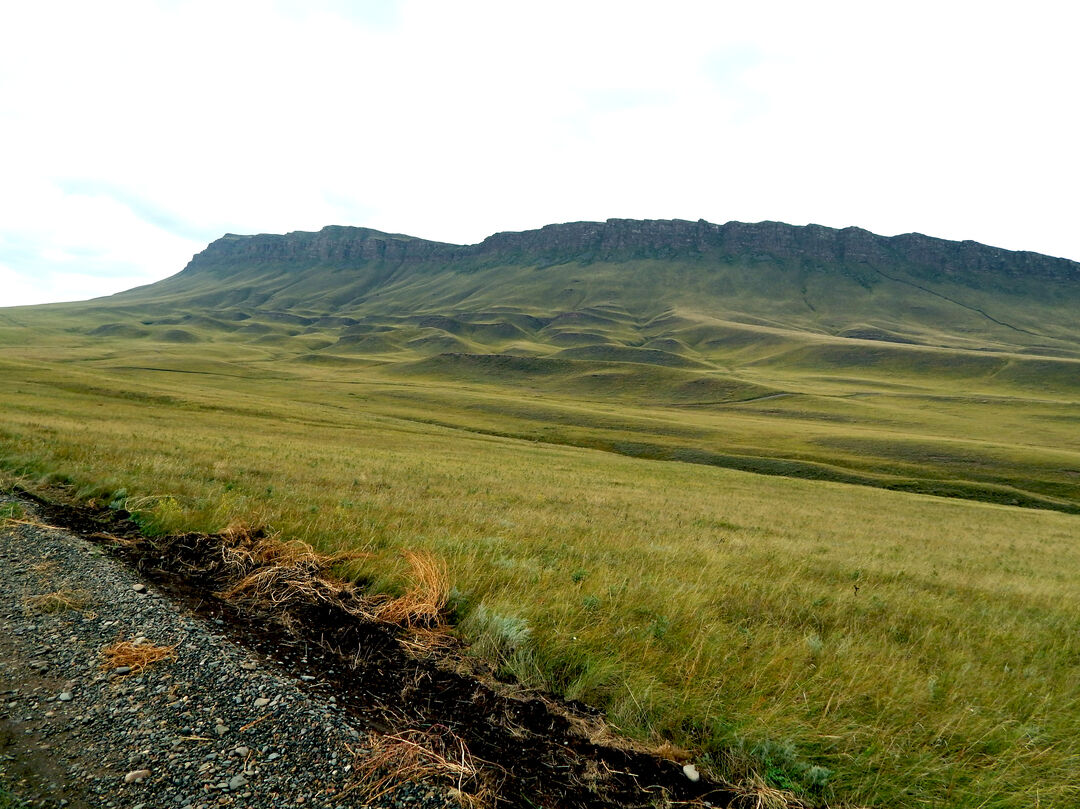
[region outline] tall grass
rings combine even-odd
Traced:
[[[235,520],[266,526],[325,551],[369,553],[359,572],[386,590],[407,590],[402,551],[445,562],[453,588],[445,597],[474,650],[523,682],[602,706],[617,729],[644,740],[675,742],[729,778],[755,771],[769,782],[835,803],[972,807],[1072,806],[1080,802],[1080,604],[1075,575],[1080,566],[1080,516],[635,458],[574,446],[500,436],[505,420],[527,421],[541,438],[544,421],[520,409],[554,407],[565,421],[546,425],[595,434],[613,430],[696,440],[756,441],[758,447],[800,446],[790,403],[768,405],[780,412],[676,418],[660,409],[550,397],[529,404],[522,395],[442,382],[407,384],[351,371],[319,376],[292,365],[237,360],[230,377],[122,371],[95,359],[63,364],[39,346],[0,361],[0,459],[7,479],[41,485],[63,482],[85,499],[132,509],[148,531],[221,530]],[[1013,399],[999,405],[885,395],[873,430],[902,442],[960,440],[965,412],[992,416],[999,433],[1014,420],[1016,443],[979,457],[979,464],[1047,465],[1071,470],[1077,441],[1064,420],[1054,447],[1038,443],[1032,412],[1070,417],[1070,403]],[[851,412],[819,392],[814,414],[795,414],[818,438],[848,439],[860,430],[827,417]],[[425,414],[468,430],[423,422]]]

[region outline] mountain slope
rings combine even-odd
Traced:
[[[704,222],[610,220],[605,223],[555,224],[535,231],[496,234],[473,246],[458,246],[360,228],[328,227],[317,233],[222,237],[197,256],[175,277],[101,301],[267,312],[289,312],[299,317],[416,318],[426,315],[461,316],[520,329],[523,337],[583,344],[684,340],[680,332],[692,325],[716,326],[717,320],[845,338],[1079,356],[1080,348],[1072,314],[1080,300],[1080,264],[1068,260],[910,234],[887,239],[856,228],[795,227],[778,223],[716,225]],[[678,316],[663,329],[656,318]],[[699,344],[711,338],[699,331],[693,335]]]

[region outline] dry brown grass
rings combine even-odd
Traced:
[[[411,627],[405,634],[399,638],[399,643],[409,652],[418,656],[425,656],[439,650],[447,650],[455,646],[458,642],[456,638],[451,632],[450,627],[444,624],[434,628],[418,627]]]
[[[31,570],[37,575],[42,578],[47,578],[56,572],[56,562],[47,557],[41,561],[31,566]]]
[[[360,791],[365,801],[370,803],[393,792],[406,782],[435,781],[448,785],[451,796],[461,805],[470,809],[478,809],[492,804],[492,793],[484,782],[476,761],[461,738],[445,727],[437,726],[424,730],[413,730],[397,734],[368,736],[366,752],[355,751],[354,768],[360,778],[354,788]]]
[[[374,617],[375,605],[371,599],[358,595],[354,585],[339,578],[332,570],[337,565],[366,558],[367,554],[357,553],[321,554],[302,541],[282,541],[275,536],[265,536],[241,524],[230,525],[221,535],[222,542],[220,550],[223,572],[228,584],[219,594],[225,600],[244,602],[270,611],[288,624],[290,608],[303,604],[331,603],[358,617],[370,620]]]
[[[322,554],[303,541],[283,541],[274,535],[267,536],[242,524],[233,524],[220,535],[220,569],[226,584],[218,595],[227,600],[244,602],[269,611],[288,625],[292,608],[312,604],[331,604],[358,618],[401,626],[408,630],[406,645],[419,652],[449,644],[444,614],[450,590],[446,563],[429,552],[406,550],[403,555],[409,566],[409,583],[405,593],[398,597],[362,593],[354,583],[342,579],[334,570],[340,565],[370,558],[369,554],[356,552]]]
[[[85,610],[92,602],[92,598],[89,592],[82,590],[61,589],[56,591],[26,598],[27,605],[40,612],[49,613],[63,612],[75,610]]]
[[[12,518],[8,518],[5,522],[6,525],[18,525],[54,531],[62,531],[65,530],[57,526],[51,525],[37,521],[28,519]]]
[[[388,600],[380,605],[376,611],[376,619],[412,628],[433,628],[442,625],[444,621],[443,611],[447,603],[450,590],[447,567],[444,561],[428,551],[404,550],[403,554],[410,567],[410,586],[402,596]]]
[[[755,775],[733,787],[737,797],[731,805],[737,809],[808,809],[809,805],[799,799],[790,792],[776,788],[768,784],[759,776]]]
[[[669,741],[665,741],[648,748],[648,752],[655,756],[679,763],[686,763],[692,761],[693,757],[692,753],[684,748],[676,745]]]
[[[128,666],[133,674],[143,670],[152,664],[176,658],[176,647],[156,645],[139,639],[132,641],[117,641],[105,647],[100,651],[104,661],[99,668],[103,670],[111,670],[123,666]]]

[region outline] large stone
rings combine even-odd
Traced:
[[[238,774],[229,779],[228,785],[230,790],[236,790],[248,784],[247,778]]]

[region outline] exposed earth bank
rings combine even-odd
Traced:
[[[91,540],[94,516],[0,493],[0,636],[0,784],[32,806],[109,807],[292,807],[595,806],[730,805],[735,793],[696,777],[695,770],[594,735],[599,721],[535,694],[501,693],[498,683],[473,681],[428,656],[412,656],[389,635],[354,627],[338,634],[359,643],[351,660],[325,648],[309,626],[292,636],[217,600],[212,594],[169,577],[166,561],[118,551],[125,543]],[[106,650],[124,641],[137,650],[161,649],[161,659],[144,667],[107,657]],[[79,527],[78,533],[54,526],[57,521]]]
[[[329,697],[313,694],[269,662],[228,640],[218,624],[181,608],[95,544],[62,530],[45,526],[36,507],[20,500],[21,518],[0,529],[0,681],[0,767],[9,789],[30,805],[84,807],[351,806],[364,804],[355,767],[367,741]],[[105,668],[102,650],[114,642],[141,638],[144,644],[174,648],[176,657],[134,672]],[[404,784],[372,806],[457,806],[439,785]]]

